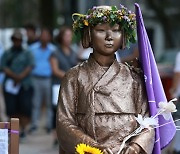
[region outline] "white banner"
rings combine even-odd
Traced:
[[[52,90],[52,101],[53,105],[55,105],[56,106],[58,102],[58,98],[60,86],[59,84],[55,84],[57,85],[53,85]]]
[[[0,154],[8,154],[8,129],[0,129]]]

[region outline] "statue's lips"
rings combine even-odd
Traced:
[[[109,48],[113,47],[113,44],[105,44],[105,47]]]

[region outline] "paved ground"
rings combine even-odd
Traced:
[[[26,139],[21,141],[20,144],[20,154],[58,154],[58,147],[53,146],[53,137],[52,133],[48,134],[42,129],[39,130],[33,134],[32,135],[28,135]]]
[[[53,134],[52,132],[48,134],[46,132],[44,128],[45,126],[46,121],[45,112],[43,111],[39,121],[39,125],[40,125],[37,131],[30,135],[29,133],[26,138],[24,140],[20,140],[20,149],[19,154],[59,154],[58,147],[59,146],[53,146],[53,140],[54,142]]]

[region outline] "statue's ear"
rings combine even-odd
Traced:
[[[82,36],[82,41],[81,39],[82,43],[83,48],[89,48],[91,44],[91,40],[90,27],[85,27],[87,28],[84,28]]]
[[[120,47],[120,49],[123,49],[121,50],[125,49],[126,45],[126,38],[124,30],[122,30],[122,38],[121,43],[122,43]]]

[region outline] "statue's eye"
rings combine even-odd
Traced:
[[[103,29],[97,29],[97,31],[102,32],[106,31]]]
[[[113,32],[119,32],[121,30],[117,29],[113,29]]]

